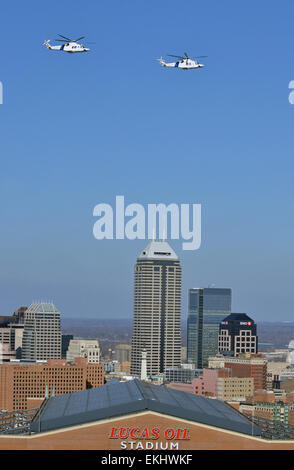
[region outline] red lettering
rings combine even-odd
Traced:
[[[181,431],[182,433],[183,429],[179,428],[178,427],[175,439],[178,440],[182,439],[181,438],[180,435],[181,437]]]
[[[171,428],[169,428],[165,431],[164,435],[166,439],[170,440],[174,438],[175,436],[175,430]]]
[[[153,428],[151,431],[152,437],[150,438],[154,439],[158,439],[159,438],[159,434],[160,432],[158,428]]]
[[[132,439],[136,439],[139,437],[134,435],[135,434],[133,433],[138,432],[141,430],[138,428],[132,428],[130,432],[130,436]]]
[[[177,431],[175,439],[178,440],[185,440],[190,439],[189,435],[188,430],[187,428],[178,428]]]
[[[148,428],[145,428],[139,438],[142,439],[149,439],[149,433]]]
[[[112,428],[111,431],[109,438],[112,439],[118,439],[117,430],[117,428]]]
[[[186,428],[185,428],[183,433],[183,437],[182,439],[188,440],[190,439],[189,430]]]
[[[130,428],[120,428],[119,437],[122,439],[127,439],[129,435],[129,432]]]

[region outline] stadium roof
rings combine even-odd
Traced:
[[[260,428],[254,425],[245,417],[233,408],[221,401],[199,396],[169,388],[163,385],[159,386],[135,379],[127,382],[120,382],[114,379],[101,387],[59,396],[52,397],[46,400],[40,411],[35,417],[31,425],[31,432],[38,432],[55,430],[70,426],[74,426],[148,410],[164,414],[174,418],[183,419],[241,433],[251,435],[254,430],[254,436],[261,435]]]

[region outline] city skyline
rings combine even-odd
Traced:
[[[76,464],[126,465],[135,469],[144,462],[152,465],[173,463],[197,465],[200,451],[294,450],[294,314],[293,299],[294,256],[293,181],[294,72],[293,67],[293,0],[206,1],[152,0],[60,2],[41,3],[33,0],[16,5],[8,1],[1,10],[0,127],[0,447],[13,462],[18,449],[23,460],[33,461],[33,450],[45,450],[50,462],[56,451],[65,451],[69,465],[72,456]]]

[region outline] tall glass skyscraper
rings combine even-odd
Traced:
[[[188,291],[188,311],[187,334],[187,354],[188,362],[195,364],[197,368],[207,367],[208,363],[208,357],[213,356],[218,352],[218,341],[219,327],[220,323],[226,316],[231,314],[232,304],[232,293],[231,289],[225,288],[195,288]]]

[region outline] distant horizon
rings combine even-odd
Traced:
[[[61,314],[61,322],[64,318],[67,321],[119,321],[133,321],[133,317],[123,317],[125,318],[119,317],[105,317],[101,318],[89,317],[63,317]],[[281,320],[277,321],[271,320],[260,320],[258,321],[254,320],[256,324],[261,323],[277,323],[275,324],[282,323],[282,324],[289,323],[287,324],[293,323],[294,325],[294,319],[293,321]],[[181,322],[183,323],[184,322],[185,324],[185,319],[181,318]],[[238,312],[232,312],[235,313],[240,313]]]

